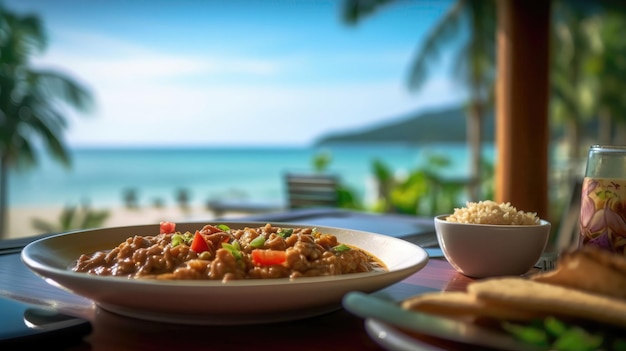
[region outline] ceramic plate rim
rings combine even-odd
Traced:
[[[410,336],[391,325],[375,318],[366,318],[364,323],[367,334],[379,345],[389,351],[444,351],[444,349],[438,347]]]
[[[364,240],[386,243],[393,247],[402,247],[407,256],[383,273],[361,273],[339,276],[302,278],[291,281],[287,279],[245,280],[223,283],[219,281],[167,281],[126,279],[118,277],[102,277],[73,272],[69,268],[71,262],[67,257],[55,260],[42,258],[56,245],[83,239],[88,235],[94,235],[89,242],[103,242],[102,236],[109,232],[115,233],[122,238],[121,232],[127,232],[125,238],[133,235],[133,232],[154,231],[158,232],[158,224],[145,224],[74,231],[54,235],[36,240],[29,244],[22,250],[21,259],[27,267],[50,283],[92,300],[101,308],[139,318],[197,324],[233,324],[256,323],[265,321],[268,315],[271,321],[282,320],[280,311],[267,310],[235,311],[232,320],[219,322],[210,316],[224,314],[209,306],[203,306],[194,319],[188,312],[178,313],[170,311],[151,311],[149,302],[141,302],[145,305],[137,307],[138,302],[124,302],[123,306],[119,306],[119,296],[115,297],[115,292],[108,292],[86,293],[83,289],[89,289],[89,284],[138,293],[149,288],[158,294],[164,294],[174,291],[184,297],[196,297],[202,294],[218,297],[227,294],[245,294],[245,289],[252,290],[257,294],[268,294],[279,289],[304,293],[312,289],[326,289],[337,290],[336,300],[331,304],[328,297],[309,296],[313,299],[326,299],[302,305],[303,315],[286,313],[283,320],[298,319],[340,308],[341,298],[346,291],[355,290],[370,292],[398,282],[423,268],[428,261],[428,255],[424,249],[410,242],[382,234],[336,227],[316,226],[320,231],[332,233],[343,239],[339,240],[349,244],[359,235]],[[210,221],[177,222],[177,228],[200,228],[205,224],[225,224],[235,228],[239,226],[264,226],[267,222],[253,221]],[[272,225],[287,227],[306,227],[306,224],[282,222],[271,222]],[[365,247],[366,250],[377,256],[385,252]],[[150,309],[150,317],[142,316],[139,312]],[[334,294],[333,290],[323,294]],[[386,265],[389,261],[381,258]],[[64,269],[62,261],[69,269]],[[113,247],[108,244],[102,248]],[[111,238],[109,241],[120,243]],[[137,312],[133,313],[134,306]]]

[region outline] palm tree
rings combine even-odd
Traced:
[[[593,103],[593,94],[590,90],[591,86],[588,79],[584,74],[583,65],[590,52],[589,41],[584,29],[588,16],[587,12],[584,8],[577,6],[568,1],[555,1],[553,24],[553,51],[551,69],[551,116],[555,123],[563,125],[565,142],[569,147],[568,159],[576,161],[581,159],[582,132],[585,122],[591,118]]]
[[[39,147],[43,147],[55,160],[69,167],[71,158],[62,138],[62,133],[67,125],[66,118],[63,112],[70,108],[85,112],[91,105],[92,101],[90,93],[78,83],[56,71],[33,68],[29,60],[33,55],[44,51],[47,45],[47,39],[40,19],[35,15],[17,15],[0,6],[0,238],[5,235],[8,207],[8,181],[9,169],[33,166],[37,164]]]
[[[623,11],[609,11],[594,16],[588,21],[587,31],[590,43],[591,53],[585,63],[584,68],[586,72],[592,79],[592,84],[596,97],[596,110],[598,114],[599,129],[598,140],[600,144],[623,144],[626,136],[623,132],[626,121],[626,63],[623,59],[622,53],[626,51],[626,38],[623,34],[626,30],[626,18]]]
[[[83,203],[78,206],[69,205],[64,207],[56,222],[52,221],[52,222],[37,218],[32,219],[33,227],[45,233],[57,233],[75,230],[101,227],[104,221],[108,218],[110,214],[108,210],[95,210],[90,207],[89,203]]]
[[[595,117],[598,122],[598,135],[594,143],[623,143],[622,139],[611,140],[612,135],[617,138],[624,136],[613,130],[613,126],[622,127],[626,124],[624,117],[626,110],[624,88],[626,63],[623,62],[622,54],[626,48],[626,39],[623,35],[625,29],[624,20],[624,5],[605,0],[600,2],[554,0],[553,32],[554,40],[551,71],[551,115],[554,123],[563,125],[565,142],[569,147],[568,159],[579,162],[584,161],[583,127]]]
[[[469,198],[476,201],[480,196],[482,154],[481,150],[484,118],[488,109],[492,106],[495,77],[495,30],[496,26],[495,3],[490,0],[457,0],[450,9],[428,35],[413,62],[409,78],[409,87],[414,90],[420,89],[428,77],[430,65],[439,61],[440,49],[448,47],[457,40],[463,40],[463,45],[455,58],[457,74],[469,89],[470,95],[467,114],[467,140],[471,155],[470,165]],[[373,13],[380,7],[393,2],[393,0],[346,0],[343,15],[345,22],[352,24]]]

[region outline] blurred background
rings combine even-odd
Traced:
[[[330,174],[338,178],[336,207],[371,212],[389,212],[423,216],[447,213],[469,201],[493,199],[496,157],[494,100],[496,72],[496,0],[342,0],[216,0],[212,1],[120,0],[3,0],[0,21],[0,239],[93,227],[243,215],[252,212],[288,209],[285,174]],[[552,0],[550,83],[550,219],[557,228],[577,179],[581,178],[589,145],[626,143],[625,87],[626,83],[626,11],[615,1]],[[469,130],[480,130],[479,145],[469,143]],[[480,105],[478,120],[467,118]]]

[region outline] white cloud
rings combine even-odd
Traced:
[[[35,64],[43,66],[56,66],[96,84],[106,83],[110,81],[166,78],[194,75],[221,75],[233,73],[255,75],[267,75],[275,73],[279,68],[279,62],[261,58],[257,59],[227,56],[220,53],[210,52],[196,55],[170,54],[165,51],[146,47],[141,45],[99,34],[62,31],[60,45],[53,46],[46,54],[36,60]]]
[[[293,61],[282,56],[275,59],[253,57],[229,56],[225,53],[213,54],[170,54],[113,38],[85,33],[74,34],[67,39],[66,44],[57,46],[37,63],[44,65],[60,63],[93,88],[98,108],[94,118],[74,119],[68,134],[69,143],[75,145],[102,144],[217,144],[308,144],[324,133],[352,128],[358,128],[383,121],[387,118],[406,115],[420,109],[458,102],[462,94],[458,86],[446,79],[430,80],[418,94],[409,93],[400,78],[357,83],[346,81],[341,83],[316,81],[307,85],[302,82],[285,82],[285,73],[296,68],[306,71],[307,57],[300,56]],[[265,84],[259,84],[258,76],[279,77],[280,84],[268,78]],[[227,82],[232,75],[239,77],[236,84]],[[388,60],[391,54],[382,52],[380,57]]]
[[[458,94],[451,93],[447,84],[438,82],[420,96],[410,95],[395,84],[349,85],[326,87],[224,87],[210,86],[198,89],[181,86],[143,86],[136,84],[114,92],[102,92],[102,110],[96,118],[77,121],[69,134],[71,142],[77,144],[104,144],[111,143],[134,144],[157,144],[175,141],[184,144],[308,144],[322,134],[331,131],[361,127],[382,121],[387,118],[402,116],[417,110],[458,101]]]

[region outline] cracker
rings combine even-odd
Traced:
[[[434,292],[415,296],[407,299],[403,301],[402,307],[406,309],[427,313],[451,317],[487,317],[501,320],[522,321],[527,321],[539,316],[536,312],[513,308],[504,309],[477,298],[464,292]]]
[[[474,282],[468,285],[468,293],[474,295],[477,299],[486,301],[503,309],[515,308],[538,312],[546,316],[550,315],[590,320],[602,323],[614,325],[626,328],[626,301],[573,289],[517,277],[508,278],[495,278]]]

